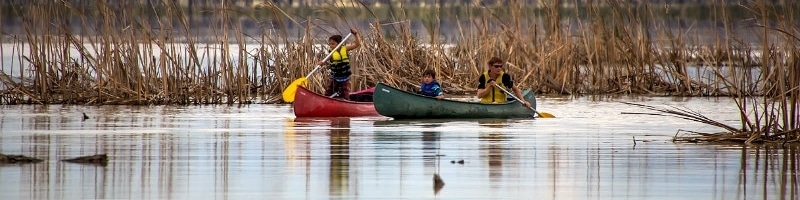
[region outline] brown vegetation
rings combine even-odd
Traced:
[[[711,63],[729,63],[739,67],[730,67],[726,70],[718,69],[716,74],[720,88],[713,89],[726,94],[736,99],[736,103],[739,109],[741,121],[740,127],[733,127],[717,121],[707,118],[701,114],[690,110],[677,108],[667,109],[638,104],[626,103],[657,112],[658,113],[635,113],[639,114],[650,114],[671,116],[716,126],[727,131],[719,133],[701,133],[691,132],[687,135],[676,135],[675,140],[682,142],[729,142],[750,144],[755,143],[779,143],[783,144],[800,142],[800,39],[797,37],[800,33],[793,18],[776,18],[780,20],[770,20],[785,13],[793,13],[793,10],[774,10],[762,0],[747,7],[755,17],[756,22],[754,26],[762,30],[763,36],[760,48],[756,50],[752,47],[738,45],[731,49],[729,41],[720,42],[721,46],[728,50],[703,59]],[[756,70],[752,69],[747,63],[754,63]],[[746,56],[756,54],[763,55],[758,57]],[[763,73],[752,74],[755,70]],[[758,84],[748,84],[753,81]],[[725,12],[720,14],[725,17]]]
[[[588,20],[564,21],[557,1],[544,1],[542,15],[519,12],[526,5],[513,5],[506,9],[482,7],[476,17],[459,24],[459,40],[454,43],[443,43],[435,15],[424,21],[430,36],[430,42],[421,42],[415,36],[403,9],[396,9],[391,20],[375,19],[368,29],[361,31],[366,45],[355,54],[353,88],[361,89],[383,82],[409,89],[417,86],[422,71],[427,68],[435,69],[447,92],[455,95],[475,92],[475,79],[483,69],[487,58],[498,55],[508,61],[507,68],[523,87],[531,87],[542,93],[582,95],[588,94],[722,95],[727,96],[776,95],[791,88],[774,85],[778,74],[786,74],[796,62],[796,33],[791,18],[776,22],[772,16],[791,11],[773,10],[763,3],[744,6],[753,11],[756,26],[762,26],[764,42],[756,46],[740,42],[733,31],[726,29],[713,34],[716,42],[710,45],[698,45],[697,38],[706,33],[669,29],[655,19],[654,9],[647,4],[605,3],[588,6],[585,12]],[[185,12],[174,4],[152,4],[159,16],[152,19],[135,14],[145,12],[122,2],[108,4],[100,1],[92,8],[76,7],[67,2],[38,4],[34,1],[25,5],[24,25],[27,35],[15,35],[2,43],[13,44],[11,51],[20,64],[11,68],[30,75],[16,78],[5,72],[0,73],[0,103],[146,104],[280,103],[278,95],[291,81],[308,73],[322,54],[317,38],[326,38],[331,27],[351,27],[335,6],[318,10],[337,17],[330,19],[298,19],[279,7],[267,5],[275,19],[291,18],[292,24],[304,27],[301,40],[293,40],[281,20],[274,20],[276,29],[265,29],[261,35],[245,35],[237,18],[248,17],[259,20],[243,11],[222,6],[205,12],[215,20],[210,25],[212,33],[203,37],[193,35]],[[317,73],[310,81],[312,88],[320,88],[326,73]],[[720,24],[730,24],[723,9],[713,10]],[[88,35],[73,32],[76,23],[88,31]],[[363,6],[364,13],[373,11]]]
[[[521,86],[534,88],[541,93],[576,95],[591,94],[624,94],[714,96],[730,96],[738,99],[743,126],[729,131],[751,133],[741,137],[747,142],[779,137],[786,141],[797,141],[800,72],[799,33],[792,14],[794,7],[775,7],[764,0],[741,5],[752,16],[750,20],[733,22],[723,5],[712,4],[708,11],[720,28],[714,32],[698,32],[689,27],[677,30],[658,19],[656,12],[668,12],[652,5],[605,2],[589,4],[583,11],[576,7],[571,11],[585,15],[585,20],[565,20],[559,0],[541,2],[542,12],[521,12],[525,6],[515,1],[508,7],[478,7],[477,16],[458,23],[458,42],[447,42],[442,37],[436,12],[423,22],[431,41],[421,42],[415,34],[403,8],[392,9],[391,19],[381,19],[368,7],[362,4],[360,10],[375,16],[374,22],[360,31],[366,45],[354,55],[353,89],[361,89],[383,82],[406,89],[417,88],[422,70],[432,68],[448,94],[474,93],[476,77],[483,71],[486,59],[495,55],[507,60],[507,70],[514,75]],[[141,7],[124,5],[125,1],[109,4],[100,0],[90,9],[75,7],[65,0],[58,3],[40,3],[31,1],[15,11],[24,11],[23,27],[27,34],[2,37],[19,65],[12,68],[29,76],[13,77],[4,71],[0,75],[0,103],[148,104],[213,104],[280,103],[280,92],[293,80],[308,74],[323,54],[318,41],[334,33],[332,29],[353,27],[337,6],[316,10],[334,17],[325,19],[299,18],[274,5],[264,5],[271,11],[274,29],[265,29],[261,35],[245,34],[238,18],[250,18],[254,21],[265,21],[237,8],[223,6],[203,12],[214,19],[210,25],[212,33],[201,38],[193,34],[186,12],[175,4],[153,4],[151,8],[158,17],[142,17]],[[761,39],[758,44],[745,43],[729,24],[748,23]],[[321,88],[326,73],[318,73],[310,78],[311,88]],[[302,26],[299,40],[293,39],[287,31],[289,26]],[[94,34],[72,33],[75,24],[85,29]],[[293,24],[283,24],[285,17]],[[710,44],[698,42],[710,39]]]

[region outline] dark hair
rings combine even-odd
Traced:
[[[492,57],[487,63],[487,65],[491,65],[490,66],[497,63],[503,63],[503,60],[497,57]]]
[[[436,78],[436,74],[434,70],[430,69],[428,69],[423,72],[423,77],[426,76],[430,75],[434,80]]]
[[[330,36],[329,39],[329,40],[333,40],[334,41],[338,44],[339,42],[340,44],[342,40],[342,36],[340,35],[332,35],[334,36]]]

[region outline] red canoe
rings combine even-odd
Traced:
[[[293,103],[294,108],[293,110],[296,117],[353,117],[376,116],[380,116],[375,109],[373,102],[359,102],[340,99],[332,98],[310,91],[303,87],[298,87],[295,95],[295,99]],[[351,93],[351,95],[371,92],[370,90],[374,91],[374,87],[369,89]]]

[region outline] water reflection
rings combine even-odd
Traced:
[[[296,118],[290,123],[287,122],[288,131],[284,134],[287,145],[287,154],[287,160],[293,160],[299,158],[304,160],[304,183],[307,193],[315,192],[311,184],[319,180],[313,178],[317,175],[314,170],[314,162],[324,161],[327,165],[327,195],[323,196],[334,197],[344,197],[353,196],[351,185],[351,152],[350,142],[351,138],[351,118]],[[324,136],[325,143],[323,147],[327,151],[324,158],[320,158],[313,154],[320,148],[314,143],[319,140],[324,139],[320,136]],[[300,156],[296,155],[296,141],[302,141],[303,149]],[[321,127],[323,131],[322,135],[317,135]]]
[[[668,141],[674,132],[659,135],[659,131],[689,127],[685,122],[616,115],[611,112],[595,113],[609,105],[583,106],[575,104],[570,107],[580,111],[559,110],[565,117],[548,120],[414,120],[403,121],[350,118],[316,119],[294,119],[288,107],[266,106],[232,107],[135,107],[113,106],[88,107],[72,106],[0,106],[0,153],[30,156],[46,160],[37,164],[0,165],[0,199],[248,199],[254,196],[272,199],[377,199],[386,198],[413,199],[517,199],[535,196],[550,199],[798,199],[798,146],[736,146],[677,144]],[[65,158],[105,153],[110,156],[107,167],[61,162]],[[645,136],[654,142],[642,142],[632,149],[631,136]],[[430,187],[436,174],[445,180],[447,187]],[[714,115],[720,112],[718,104],[708,104]],[[81,122],[81,112],[85,112],[92,118]]]
[[[332,198],[333,197],[347,196],[349,191],[350,153],[350,118],[336,118],[331,120],[330,124],[329,143],[330,164],[329,171],[329,192]]]
[[[503,144],[506,143],[507,138],[503,133],[498,130],[499,129],[505,127],[505,120],[479,120],[479,125],[487,127],[496,128],[496,129],[486,129],[490,131],[484,131],[480,133],[479,140],[481,143],[482,155],[487,161],[489,172],[489,180],[492,182],[501,182],[503,177],[504,167],[503,169],[504,153],[504,148]]]
[[[796,199],[800,198],[800,187],[798,187],[798,167],[800,164],[797,153],[800,146],[796,145],[791,145],[790,147],[758,146],[754,146],[750,149],[746,146],[742,148],[741,168],[738,179],[737,199],[749,199],[753,198],[774,199]]]
[[[441,164],[440,158],[443,156],[440,151],[439,142],[441,132],[434,131],[423,131],[421,139],[422,145],[422,152],[424,167],[430,169],[435,169],[435,173],[439,173],[438,172],[440,168],[439,165]]]
[[[433,177],[433,189],[434,195],[438,194],[444,186],[445,184],[443,179],[440,175],[441,163],[441,157],[444,156],[440,151],[440,132],[432,131],[422,131],[422,145],[424,168],[429,169],[434,168]],[[430,125],[427,127],[437,127],[437,125]]]

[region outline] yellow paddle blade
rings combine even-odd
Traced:
[[[545,112],[537,112],[537,113],[540,119],[541,118],[554,118],[556,117],[552,114]]]
[[[307,79],[304,77],[295,80],[289,85],[287,87],[282,93],[283,101],[289,103],[293,102],[295,98],[295,94],[298,86],[307,87]]]

